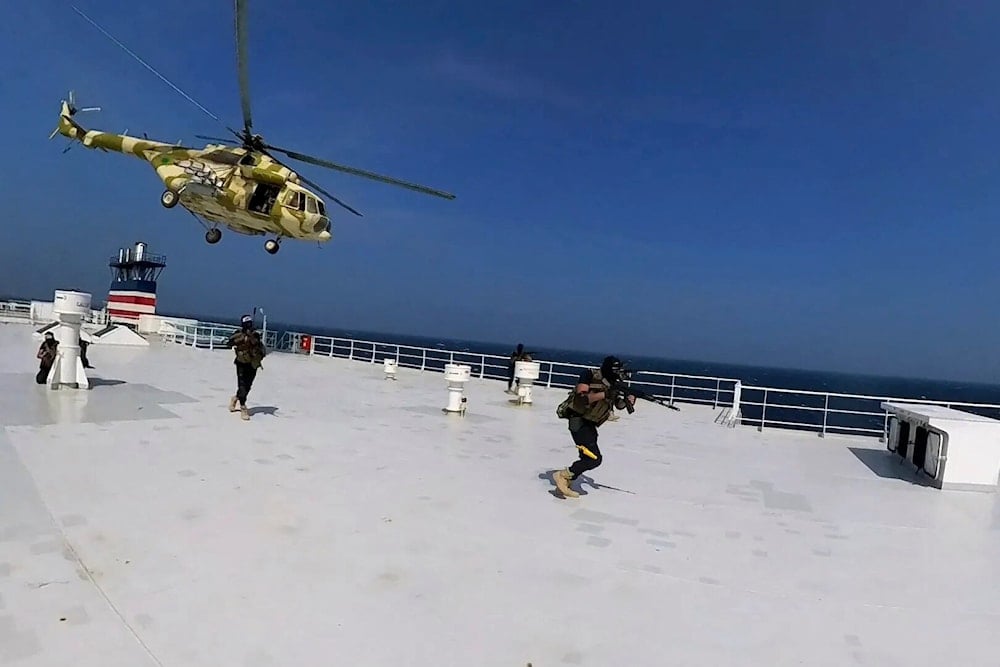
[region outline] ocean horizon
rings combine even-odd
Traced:
[[[530,345],[530,340],[516,340],[509,343],[371,331],[361,329],[269,321],[268,330],[283,332],[290,331],[328,337],[357,339],[383,343],[488,355],[509,356],[520,341],[539,360],[597,366],[606,354],[617,354],[629,368],[637,370],[740,380],[744,385],[796,391],[808,391],[966,403],[1000,404],[1000,385],[980,382],[880,375],[680,359],[645,355],[628,355],[612,351],[604,352]],[[200,314],[173,314],[173,316],[238,326],[238,318],[222,318]]]
[[[659,372],[737,379],[748,385],[784,389],[960,402],[1000,404],[1000,383],[920,377],[857,373],[831,370],[745,364],[642,355],[630,355],[620,352],[534,346],[523,340],[506,343],[445,337],[423,336],[399,333],[274,321],[269,324],[269,330],[290,331],[432,348],[440,347],[479,354],[509,356],[519,342],[524,342],[527,349],[544,360],[597,366],[606,354],[617,354],[631,368]],[[239,318],[191,313],[161,311],[162,315],[237,326]],[[0,296],[0,300],[45,300],[50,297],[30,297]]]

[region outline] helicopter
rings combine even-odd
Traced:
[[[225,126],[238,140],[196,135],[200,139],[214,142],[198,148],[84,128],[75,118],[80,112],[99,111],[100,107],[77,108],[73,91],[62,102],[58,125],[49,138],[59,134],[92,149],[117,152],[136,157],[150,164],[165,186],[159,201],[168,210],[180,204],[206,228],[205,239],[210,244],[218,243],[223,235],[220,225],[243,235],[274,235],[264,243],[265,252],[276,254],[283,238],[324,243],[331,239],[331,220],[320,194],[360,217],[359,212],[280,161],[273,153],[279,153],[295,160],[450,200],[456,199],[453,194],[368,171],[324,160],[269,144],[253,129],[248,80],[246,45],[247,0],[235,0],[235,20],[237,67],[243,123],[241,132]],[[177,87],[74,5],[76,12],[172,88],[221,124],[220,119]]]

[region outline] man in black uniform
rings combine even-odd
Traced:
[[[84,368],[94,368],[90,363],[87,355],[87,351],[90,343],[85,340],[81,337],[79,340],[80,356],[81,361]]]
[[[524,347],[523,344],[519,343],[510,358],[509,365],[509,371],[507,393],[512,393],[512,386],[515,380],[516,361],[531,361],[532,359],[531,354],[524,351]]]
[[[597,443],[598,437],[598,427],[608,420],[613,408],[624,409],[626,400],[633,405],[636,397],[625,393],[618,383],[624,380],[621,363],[616,357],[608,356],[603,361],[600,370],[587,370],[582,373],[575,389],[559,409],[564,408],[572,438],[579,451],[579,459],[568,468],[555,472],[554,479],[556,486],[565,497],[576,497],[580,496],[570,486],[580,475],[601,465],[603,458]]]
[[[45,384],[50,371],[57,355],[59,342],[55,339],[54,335],[51,331],[45,333],[43,341],[40,346],[36,356],[40,361],[39,366],[39,370],[36,376],[36,384]]]
[[[254,330],[252,316],[244,315],[241,321],[241,330],[234,333],[227,341],[227,348],[235,348],[235,358],[234,362],[236,367],[238,388],[236,395],[232,397],[229,408],[232,413],[237,411],[237,401],[240,406],[241,417],[245,420],[249,420],[249,415],[246,405],[246,401],[257,372],[262,366],[262,360],[266,355],[266,350],[259,333]]]

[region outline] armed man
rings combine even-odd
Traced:
[[[36,376],[36,384],[45,384],[49,373],[55,361],[58,351],[59,342],[55,338],[52,332],[45,332],[44,339],[39,348],[36,357],[39,361],[39,370]]]
[[[572,483],[582,474],[601,465],[603,459],[598,444],[598,427],[607,421],[613,409],[633,411],[637,393],[626,386],[624,367],[617,357],[609,356],[603,360],[600,369],[586,370],[580,376],[576,387],[557,409],[557,416],[570,420],[568,426],[580,457],[569,468],[557,471],[554,475],[554,481],[559,491],[566,497],[579,497],[578,493],[571,488]]]
[[[253,318],[249,315],[244,315],[241,320],[241,329],[230,336],[226,344],[227,348],[235,349],[235,363],[237,375],[237,394],[232,397],[229,406],[230,412],[236,412],[238,402],[242,419],[248,421],[250,417],[246,405],[246,401],[257,372],[262,366],[262,361],[266,354],[266,349],[259,333],[254,329]]]

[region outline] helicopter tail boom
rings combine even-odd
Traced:
[[[78,123],[73,117],[78,111],[71,103],[63,100],[58,125],[51,135],[50,139],[58,133],[70,139],[78,141],[87,148],[118,152],[125,154],[129,154],[144,160],[148,160],[151,152],[155,154],[164,150],[169,150],[176,147],[170,144],[138,138],[125,134],[117,134],[93,130],[88,130]]]

